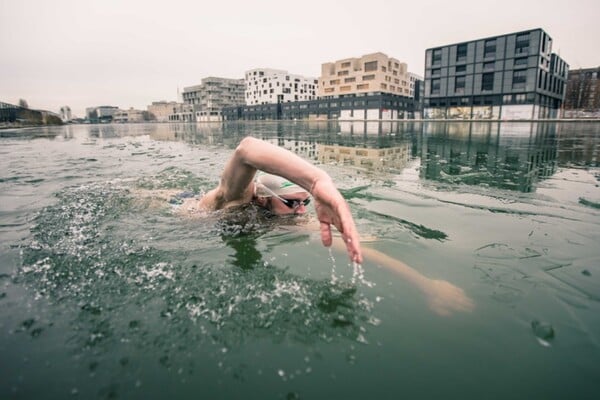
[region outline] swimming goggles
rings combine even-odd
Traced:
[[[300,207],[302,205],[307,206],[310,202],[310,197],[307,198],[303,200],[293,199],[285,199],[278,195],[265,185],[262,185],[263,190],[264,189],[270,194],[278,199],[283,203],[289,208],[292,209],[296,209]]]

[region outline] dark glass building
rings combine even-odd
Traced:
[[[564,107],[564,117],[600,117],[600,67],[594,67],[596,68],[578,69],[569,71]]]
[[[489,119],[512,120],[557,118],[565,95],[568,66],[565,61],[552,52],[552,38],[541,28],[426,49],[425,68],[424,119]]]
[[[313,100],[267,104],[249,105],[223,108],[223,120],[271,120],[318,119],[322,120],[329,119],[354,120],[380,120],[413,119],[420,110],[420,104],[417,99],[388,93],[377,92],[368,94],[347,95],[329,98],[321,98]]]

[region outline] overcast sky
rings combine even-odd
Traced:
[[[322,63],[380,51],[407,63],[409,70],[423,76],[425,48],[534,28],[542,28],[554,39],[553,48],[573,69],[600,66],[600,2],[596,0],[505,0],[499,1],[369,0],[305,1],[265,0],[161,0],[0,0],[0,101],[16,104],[20,98],[26,99],[30,107],[58,112],[62,105],[69,105],[77,116],[84,116],[85,107],[104,105],[143,109],[154,100],[177,101],[178,89],[197,84],[206,76],[243,78],[244,71],[259,67],[283,69],[295,74],[318,77]]]

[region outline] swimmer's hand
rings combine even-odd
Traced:
[[[348,205],[340,193],[336,188],[331,179],[327,177],[328,178],[315,180],[310,191],[315,201],[315,208],[320,224],[321,239],[324,246],[329,247],[332,243],[332,238],[331,225],[334,225],[341,234],[350,258],[353,262],[362,263],[363,260],[359,236],[356,228]]]

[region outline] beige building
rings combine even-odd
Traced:
[[[152,102],[152,104],[147,106],[147,111],[154,117],[157,122],[165,122],[169,121],[169,116],[177,112],[177,108],[179,103],[172,101],[173,102],[159,101],[157,102]]]
[[[119,109],[113,115],[113,122],[119,123],[144,122],[144,113],[142,110],[138,110],[131,108],[127,110],[123,110]]]
[[[319,81],[319,88],[318,93],[319,97],[331,97],[349,94],[370,93],[380,92],[410,97],[410,80],[406,64],[394,58],[389,57],[382,52],[372,53],[358,58],[350,58],[322,64],[322,69]]]

